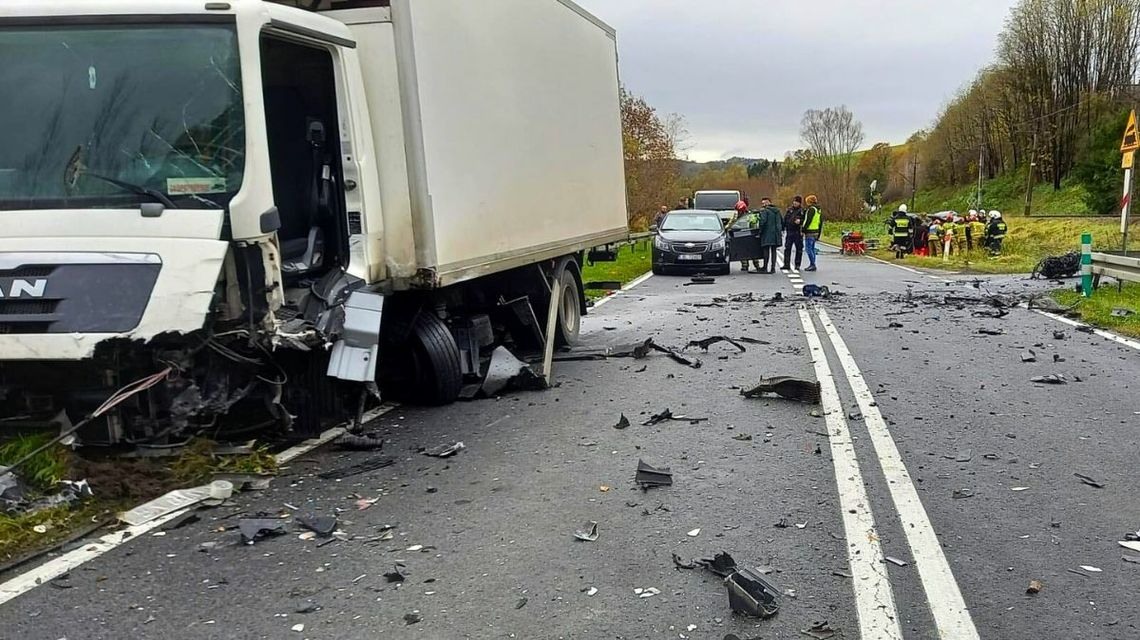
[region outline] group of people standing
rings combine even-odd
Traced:
[[[753,260],[752,265],[757,273],[775,273],[779,246],[784,246],[784,258],[781,270],[791,270],[793,248],[795,253],[794,262],[795,269],[800,269],[805,248],[810,265],[804,271],[816,271],[817,250],[816,244],[822,232],[823,216],[816,196],[810,195],[805,198],[798,195],[793,198],[792,204],[782,215],[778,207],[767,197],[761,199],[761,209],[750,210],[747,200],[740,200],[736,206],[736,213],[727,226],[731,229],[742,219],[746,219],[753,235],[758,237],[762,249],[761,260]],[[742,272],[749,272],[748,261],[741,261]]]
[[[887,222],[896,259],[900,259],[910,253],[932,257],[940,255],[946,260],[952,255],[972,252],[976,249],[987,249],[992,256],[999,255],[1008,227],[1000,212],[995,210],[990,212],[971,210],[965,217],[952,212],[928,215],[924,220],[908,212],[906,205],[902,203]],[[987,223],[982,218],[989,218]]]

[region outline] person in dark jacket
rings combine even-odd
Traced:
[[[794,246],[795,252],[794,266],[796,270],[800,270],[804,244],[802,230],[803,217],[802,196],[796,195],[784,216],[783,223],[785,231],[784,258],[782,270],[789,270],[792,264],[791,255]]]
[[[758,229],[762,251],[763,266],[761,272],[774,273],[776,268],[778,249],[782,241],[783,219],[779,209],[771,203],[770,198],[762,198]]]
[[[669,213],[669,208],[665,205],[661,205],[659,212],[655,216],[652,226],[659,227],[667,214]]]

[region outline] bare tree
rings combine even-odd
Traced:
[[[863,127],[850,110],[843,105],[819,110],[813,109],[805,112],[801,122],[801,138],[811,153],[820,194],[838,217],[854,213],[853,206],[857,199],[853,184],[854,154],[864,142]]]

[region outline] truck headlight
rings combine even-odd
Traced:
[[[670,249],[669,243],[664,240],[659,236],[654,236],[654,245],[657,249],[665,251],[671,250]]]
[[[723,251],[726,247],[726,238],[721,238],[714,241],[710,244],[710,251]]]

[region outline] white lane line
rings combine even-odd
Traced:
[[[925,276],[932,279],[944,282],[950,282],[950,279],[924,272],[920,270],[909,267],[878,258],[869,254],[863,254],[863,256],[877,262],[903,270],[915,274]],[[821,242],[820,244],[839,250],[839,247]]]
[[[0,605],[73,570],[81,565],[178,518],[196,507],[187,507],[143,524],[129,527],[105,535],[10,579],[0,585]],[[309,452],[345,432],[343,425],[324,431],[319,437],[305,441],[276,455],[277,464],[283,464]],[[395,405],[384,405],[364,414],[364,422],[370,421],[394,409]]]
[[[1132,340],[1111,332],[1092,327],[1092,333],[1118,343],[1135,349],[1140,350],[1140,342]],[[1031,309],[1037,313],[1052,319],[1074,327],[1091,326],[1068,318],[1038,309]]]
[[[607,303],[616,297],[621,293],[629,290],[641,284],[652,277],[653,273],[651,271],[643,274],[632,280],[617,291],[601,299],[596,301],[590,309],[593,310]]]
[[[801,307],[799,311],[800,318],[811,353],[817,379],[820,383],[822,400],[847,543],[847,550],[860,628],[860,637],[864,640],[899,640],[903,638],[871,506],[860,470],[844,411],[822,344],[807,310]]]
[[[861,411],[877,457],[913,556],[913,560],[924,588],[939,635],[944,640],[978,640],[979,636],[936,534],[884,419],[872,394],[844,341],[824,309],[819,308],[817,312],[845,373]]]

